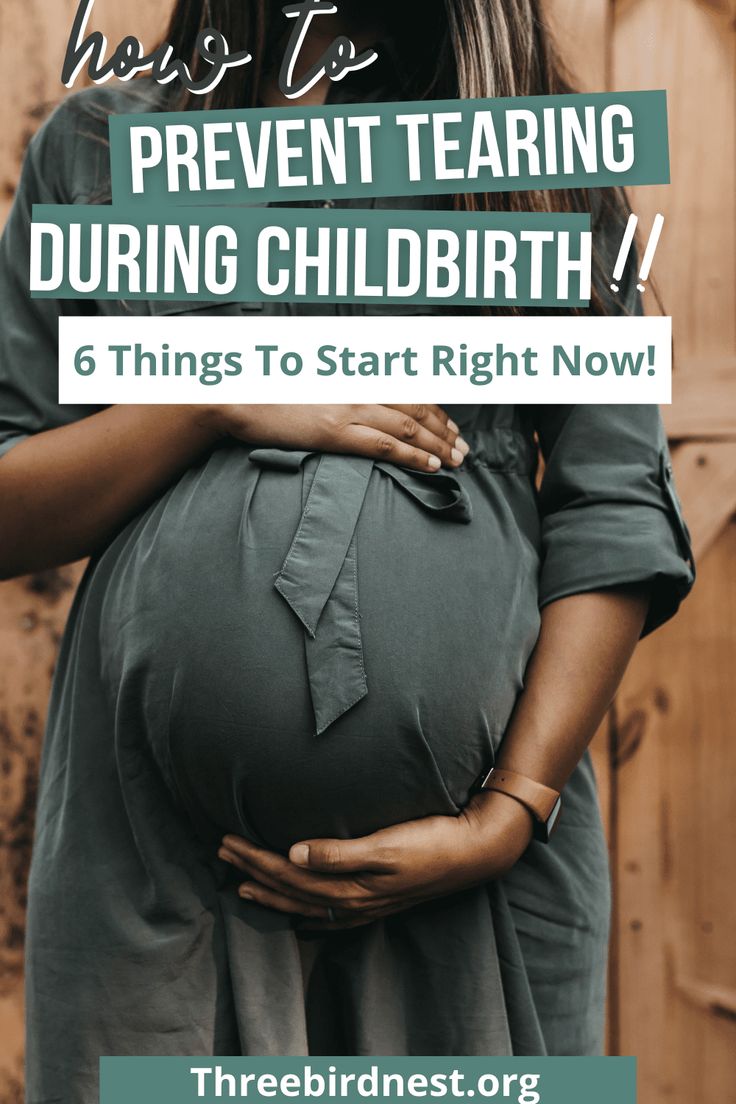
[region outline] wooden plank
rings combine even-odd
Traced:
[[[736,19],[736,0],[699,0],[699,3],[728,18],[732,19]]]
[[[30,857],[39,756],[51,676],[59,641],[79,575],[79,569],[63,569],[0,585],[0,754],[2,761],[0,776],[0,1041],[0,1098],[5,1103],[23,1098],[16,1088],[22,1086],[23,1029],[22,1004],[22,962],[26,876]]]
[[[68,37],[78,0],[2,0],[0,7],[0,68],[4,108],[3,126],[0,130],[0,226],[4,223],[15,190],[19,165],[28,142],[43,118],[68,93],[59,80]],[[152,44],[164,30],[166,14],[170,6],[163,0],[151,3],[146,0],[127,0],[123,5],[116,0],[95,0],[90,30],[101,29],[114,45],[126,34],[136,35],[145,43]],[[18,79],[17,58],[23,58],[23,77]],[[85,87],[81,76],[74,89]]]
[[[736,944],[731,933],[735,905],[732,848],[723,842],[736,813],[732,780],[736,771],[733,717],[736,713],[736,591],[733,585],[733,564],[736,557],[736,525],[731,525],[701,564],[699,583],[677,619],[641,646],[617,700],[614,738],[617,762],[617,917],[620,1053],[639,1056],[640,1104],[687,1104],[694,1100],[735,1101],[732,1077],[735,1023],[722,1004],[736,984]]]
[[[612,746],[613,726],[613,713],[610,709],[591,744],[591,753],[598,789],[602,820],[609,847],[611,867],[615,869],[616,809],[616,791],[613,779]],[[617,1018],[619,1004],[616,998],[617,988],[618,960],[616,929],[613,925],[609,949],[608,982],[608,997],[605,1028],[606,1052],[610,1054],[616,1054],[616,1043],[619,1033]]]
[[[608,0],[547,0],[545,7],[548,21],[557,41],[563,60],[570,72],[576,87],[583,91],[603,91],[608,87],[609,73],[608,32],[609,28],[610,6]]]
[[[736,1022],[736,986],[730,988],[722,985],[705,983],[697,979],[684,976],[675,969],[673,978],[675,989],[696,1007],[707,1014]]]
[[[663,417],[669,437],[680,440],[687,439],[736,439],[736,356],[718,358],[691,358],[687,364],[677,363],[673,384],[673,404],[662,408]]]
[[[613,836],[616,968],[613,991],[616,1052],[639,1055],[640,1104],[683,1104],[692,1100],[735,1100],[731,1071],[735,1029],[728,1003],[736,981],[736,956],[728,933],[736,897],[720,839],[733,810],[731,785],[736,759],[731,733],[734,712],[735,594],[733,559],[736,552],[735,502],[736,475],[733,366],[736,355],[736,212],[731,201],[736,181],[736,107],[733,96],[736,50],[732,5],[681,0],[620,0],[613,6],[613,88],[667,88],[673,186],[633,190],[632,201],[645,229],[657,210],[667,219],[654,270],[675,330],[676,371],[673,407],[663,411],[670,435],[688,442],[674,453],[676,477],[699,563],[699,582],[678,619],[639,649],[614,708],[613,741],[617,767],[613,781],[615,819]]]
[[[736,189],[736,38],[733,20],[727,11],[691,0],[638,0],[614,5],[612,72],[614,89],[666,88],[668,94],[672,179],[671,186],[632,189],[632,203],[646,235],[657,210],[664,214],[666,222],[653,271],[668,311],[673,317],[676,353],[683,358],[736,355],[736,208],[732,202]],[[651,292],[644,293],[648,309],[656,311]]]
[[[678,491],[691,535],[696,562],[700,562],[736,513],[736,442],[687,443],[673,452],[673,464]]]

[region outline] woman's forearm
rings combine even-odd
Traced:
[[[219,432],[208,412],[197,406],[115,406],[67,426],[40,433],[16,445],[0,461],[0,579],[75,561],[98,551],[128,519],[149,503],[218,438]]]
[[[458,427],[439,406],[424,404],[394,405],[216,405],[175,406],[115,406],[65,427],[40,433],[15,446],[0,462],[0,579],[69,562],[97,552],[129,518],[145,507],[218,439],[227,435],[246,443],[289,449],[295,448],[351,454],[388,461],[423,472],[460,467],[469,447],[458,435]]]
[[[532,836],[532,818],[523,805],[500,791],[486,791],[476,794],[458,816],[431,816],[386,828],[360,839],[305,840],[292,847],[288,860],[236,836],[226,835],[219,855],[247,876],[239,891],[243,897],[279,911],[310,917],[309,926],[325,930],[357,926],[506,874],[526,851]],[[499,753],[498,764],[560,790],[584,752],[614,694],[639,637],[648,609],[648,596],[644,590],[611,590],[562,599],[544,608],[540,636],[527,672],[527,679]]]
[[[557,790],[561,789],[583,754],[599,725],[618,687],[642,631],[649,603],[648,592],[634,589],[604,591],[575,595],[550,604],[543,610],[539,639],[527,670],[525,685],[500,748],[497,765],[529,776]]]
[[[526,673],[525,684],[500,747],[495,765],[522,774],[560,792],[587,748],[615,694],[642,631],[649,604],[649,594],[645,588],[627,588],[579,594],[549,604],[542,611],[540,634]],[[474,795],[464,813],[475,825],[482,857],[487,842],[489,855],[498,852],[499,841],[510,866],[521,855],[532,834],[532,817],[523,805],[500,791],[490,790]]]
[[[469,448],[458,434],[458,427],[438,405],[416,404],[385,406],[372,403],[355,405],[283,405],[115,406],[70,425],[28,438],[0,459],[0,579],[80,559],[101,549],[117,530],[170,484],[222,436],[231,436],[244,443],[281,448],[306,448],[384,460],[420,471],[436,471],[439,467],[458,468]]]

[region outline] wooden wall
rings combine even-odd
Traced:
[[[736,1102],[733,1074],[736,1049],[736,943],[732,921],[736,906],[736,864],[733,857],[736,758],[733,728],[736,706],[736,356],[736,1],[726,0],[550,0],[563,48],[585,87],[624,89],[667,88],[670,122],[672,186],[633,189],[632,202],[646,233],[657,210],[667,218],[654,273],[675,329],[676,372],[673,406],[665,410],[679,486],[700,563],[698,585],[677,619],[641,645],[595,748],[606,804],[615,888],[614,939],[610,961],[609,1052],[638,1055],[641,1104],[683,1104],[692,1100]]]
[[[734,1104],[733,1055],[736,1050],[736,947],[732,923],[736,900],[733,854],[736,762],[733,719],[736,714],[736,343],[736,105],[736,0],[547,0],[565,54],[584,88],[668,88],[673,186],[635,191],[632,200],[646,231],[656,210],[667,218],[654,272],[675,328],[677,367],[674,405],[665,412],[681,491],[699,557],[700,582],[680,617],[641,646],[595,747],[610,839],[616,898],[609,1010],[609,1051],[639,1056],[641,1104],[687,1104],[694,1099]],[[78,570],[68,569],[0,585],[0,1104],[15,1104],[22,1094],[22,950],[25,876],[31,840],[36,769],[50,676]],[[0,71],[6,124],[0,131],[0,219],[12,198],[23,148],[49,104],[58,98],[64,32],[74,14],[75,0],[0,0]],[[149,39],[164,23],[166,0],[96,0],[95,19],[113,41],[125,31]],[[23,78],[15,66],[25,57]]]

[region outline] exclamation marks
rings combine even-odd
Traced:
[[[653,225],[644,255],[639,274],[639,282],[636,287],[640,292],[644,292],[645,288],[645,284],[648,279],[664,223],[664,217],[658,213],[655,217]]]
[[[620,289],[619,284],[628,260],[638,224],[638,216],[632,213],[629,217],[613,272],[613,282],[610,286],[612,291],[617,293]],[[664,217],[658,213],[655,217],[640,268],[637,289],[641,292],[645,292],[645,284],[649,277],[664,223]]]
[[[638,217],[632,213],[629,217],[613,272],[613,278],[614,282],[610,285],[612,291],[618,293],[620,289],[619,282],[624,272],[634,238],[638,223]]]

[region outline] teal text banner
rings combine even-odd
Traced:
[[[381,210],[336,210],[289,208],[170,209],[155,207],[142,211],[105,206],[35,206],[33,210],[30,289],[34,298],[141,300],[232,302],[359,302],[386,305],[583,307],[590,298],[591,217],[586,214],[483,214]]]
[[[433,1057],[353,1058],[196,1058],[162,1057],[136,1058],[103,1057],[100,1062],[100,1104],[213,1104],[221,1100],[293,1102],[298,1104],[339,1101],[348,1104],[362,1104],[367,1100],[424,1100],[513,1102],[523,1104],[636,1104],[636,1067],[635,1058],[456,1058]]]
[[[354,104],[227,111],[160,113],[112,116],[109,122],[113,202],[140,205],[164,201],[184,205],[200,205],[312,200],[321,201],[378,196],[408,196],[663,184],[670,181],[666,92],[652,91],[486,99]]]

